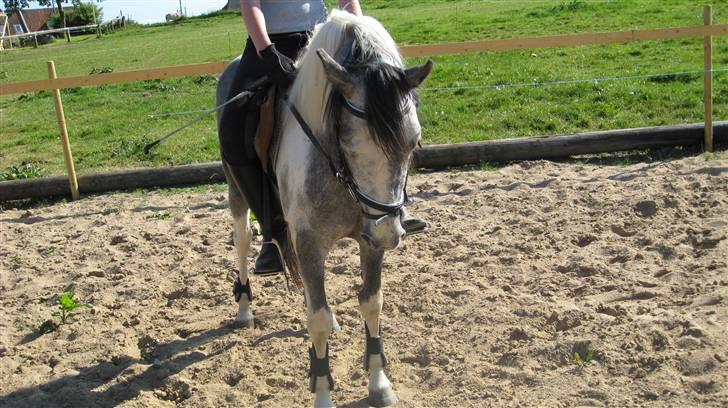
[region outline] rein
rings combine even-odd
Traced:
[[[376,225],[381,224],[388,217],[394,217],[399,216],[402,208],[406,201],[404,191],[401,195],[400,199],[393,203],[383,203],[364,193],[360,190],[354,179],[344,153],[341,147],[338,129],[336,133],[337,139],[337,145],[342,161],[341,165],[337,166],[332,158],[325,150],[315,136],[312,130],[303,118],[298,110],[292,102],[288,102],[287,106],[306,135],[316,149],[325,157],[332,172],[337,180],[347,188],[353,200],[357,203],[362,204],[361,209],[362,213],[366,218],[375,220]],[[345,99],[344,107],[355,116],[365,120],[367,119],[366,111],[351,104],[348,100]],[[367,212],[364,206],[383,212],[383,214],[374,214]]]

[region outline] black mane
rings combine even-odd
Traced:
[[[347,40],[342,50],[345,54],[342,65],[354,76],[362,79],[365,89],[365,107],[367,124],[374,141],[382,150],[388,159],[400,161],[404,159],[410,148],[404,137],[404,118],[409,105],[406,100],[411,97],[415,102],[416,96],[406,80],[404,69],[376,60],[375,50],[369,45],[364,35],[356,30],[350,30],[347,34]],[[328,106],[329,116],[335,126],[340,126],[341,111],[344,103],[344,97],[338,92],[334,90],[329,100]]]

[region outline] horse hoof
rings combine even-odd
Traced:
[[[239,320],[236,319],[233,323],[233,327],[235,328],[242,329],[250,329],[254,328],[254,319],[242,320],[243,321]]]
[[[372,407],[385,407],[390,406],[396,404],[398,400],[394,392],[391,388],[384,388],[386,389],[375,391],[369,391],[368,402]]]
[[[322,398],[324,399],[316,399],[314,403],[314,408],[336,408],[335,404],[331,399],[327,398]]]

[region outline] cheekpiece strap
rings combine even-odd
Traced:
[[[249,302],[253,300],[252,291],[250,285],[249,278],[244,285],[240,281],[239,276],[235,281],[233,291],[234,296],[236,302],[239,302],[242,294],[246,294]]]
[[[341,150],[341,145],[340,140],[337,144],[343,165],[338,167],[332,158],[326,151],[314,134],[312,130],[293,103],[289,101],[287,105],[290,111],[307,137],[316,149],[323,155],[336,179],[346,187],[354,200],[354,201],[384,213],[378,216],[378,219],[384,216],[397,216],[405,202],[404,193],[396,203],[382,203],[367,195],[361,192],[353,179],[352,174],[349,168],[345,155]],[[366,112],[352,105],[346,100],[345,105],[349,111],[357,116],[366,118]],[[371,219],[375,215],[369,214]],[[337,130],[337,138],[340,137]]]

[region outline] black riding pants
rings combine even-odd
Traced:
[[[222,158],[232,165],[242,165],[255,164],[258,160],[254,151],[250,151],[253,143],[247,142],[244,138],[253,136],[245,134],[246,128],[246,121],[250,109],[257,109],[257,107],[241,107],[233,103],[225,107],[222,114],[220,123],[219,136]],[[267,70],[262,60],[259,56],[250,38],[249,37],[227,96],[228,100],[247,88],[252,83],[267,74]],[[276,49],[281,53],[295,60],[298,54],[307,43],[308,37],[306,32],[298,33],[276,34],[270,35],[271,41],[276,45]]]
[[[228,184],[238,190],[246,199],[250,207],[260,222],[263,230],[263,238],[267,241],[274,237],[280,242],[285,236],[285,224],[280,203],[278,199],[272,182],[262,168],[261,162],[257,157],[252,139],[256,131],[258,106],[251,104],[244,106],[230,104],[225,107],[221,116],[218,133],[222,158]],[[247,88],[254,82],[267,74],[267,70],[262,60],[258,55],[252,41],[248,39],[228,94],[227,101]],[[278,51],[291,58],[295,59],[308,40],[307,33],[274,34],[270,36]]]

